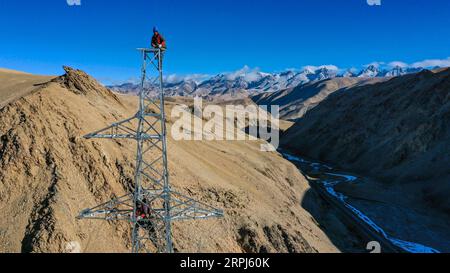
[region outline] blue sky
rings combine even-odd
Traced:
[[[179,75],[194,74],[212,74],[239,69],[245,65],[270,72],[312,65],[333,64],[342,68],[359,67],[374,61],[385,62],[399,61],[412,63],[428,59],[447,59],[450,55],[450,0],[381,0],[382,6],[369,6],[365,0],[214,0],[166,0],[162,1],[144,0],[81,0],[81,6],[68,6],[65,0],[32,1],[0,0],[0,66],[40,74],[62,74],[61,65],[68,65],[85,70],[105,83],[124,81],[138,77],[140,61],[135,48],[149,45],[152,27],[156,25],[167,38],[169,50],[166,59],[166,73]]]

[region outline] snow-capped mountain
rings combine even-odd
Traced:
[[[214,97],[239,97],[269,92],[274,92],[296,87],[308,83],[321,81],[338,77],[356,78],[395,77],[407,74],[420,72],[423,68],[405,68],[396,66],[389,70],[381,69],[375,65],[369,65],[357,73],[351,70],[340,73],[331,66],[311,67],[307,67],[300,71],[290,70],[279,73],[267,73],[250,70],[246,67],[234,73],[222,73],[199,82],[189,79],[172,82],[165,84],[165,91],[168,96],[191,96]],[[139,92],[139,86],[131,83],[126,83],[121,85],[107,86],[114,91],[122,93],[135,93]]]
[[[325,67],[322,67],[317,70],[311,80],[312,81],[321,81],[327,79],[334,78],[337,76],[338,72],[337,70],[331,70]]]
[[[297,86],[311,81],[311,75],[314,75],[314,73],[308,69],[306,69],[301,72],[289,71],[273,74],[269,74],[265,73],[259,80],[251,82],[249,85],[249,89],[253,91],[260,92],[270,92],[282,90],[288,88]]]
[[[350,69],[346,70],[342,75],[341,73],[340,77],[352,78],[357,76],[357,74],[353,73],[355,72]]]
[[[389,71],[386,73],[385,74],[386,77],[396,77],[401,76],[407,74],[407,71],[401,67],[400,66],[396,66],[390,71]]]
[[[337,70],[334,71],[325,67],[322,67],[314,70],[307,68],[300,72],[298,72],[291,70],[280,73],[274,73],[272,74],[260,72],[253,72],[232,77],[224,74],[221,74],[203,82],[197,87],[201,90],[208,89],[212,95],[226,93],[230,91],[240,91],[244,90],[250,93],[273,92],[293,87],[310,82],[333,78],[337,76]]]
[[[369,65],[358,74],[357,73],[357,77],[364,78],[385,77],[396,77],[406,75],[406,74],[417,73],[425,69],[421,68],[407,68],[399,66],[398,65],[389,70],[383,69],[381,69],[374,65]]]
[[[372,78],[377,77],[384,76],[382,71],[380,71],[378,67],[374,65],[369,65],[358,74],[357,77],[362,78]]]

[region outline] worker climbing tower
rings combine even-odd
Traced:
[[[223,211],[197,201],[173,190],[170,185],[168,168],[166,131],[165,100],[162,63],[163,51],[159,49],[138,49],[142,55],[142,73],[139,98],[139,109],[135,116],[113,124],[106,128],[85,136],[86,139],[129,139],[136,142],[136,166],[133,183],[129,187],[130,193],[93,208],[82,211],[77,219],[95,219],[111,221],[129,221],[132,225],[132,253],[139,253],[163,252],[172,253],[173,249],[171,226],[173,221],[205,219],[217,217],[223,217]],[[151,69],[158,73],[152,78]],[[159,92],[154,96],[155,85]],[[140,215],[144,207],[147,213]]]

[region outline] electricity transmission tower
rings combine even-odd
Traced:
[[[86,139],[130,139],[136,141],[137,145],[136,156],[136,166],[134,178],[134,184],[132,192],[124,196],[116,198],[108,202],[81,212],[77,219],[95,219],[111,221],[129,221],[132,225],[132,253],[173,252],[171,225],[173,221],[205,219],[219,217],[223,217],[223,211],[194,200],[175,191],[170,188],[167,157],[166,120],[165,114],[162,61],[163,53],[161,49],[138,49],[141,53],[143,58],[142,71],[139,99],[139,109],[135,116],[113,124],[106,128],[85,136]],[[149,213],[144,217],[138,216],[143,206]],[[151,95],[151,91],[155,89],[155,85],[158,85],[159,92],[157,97]],[[157,74],[152,80],[149,69],[156,69]]]

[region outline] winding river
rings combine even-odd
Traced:
[[[285,158],[293,163],[299,163],[308,165],[316,171],[320,172],[328,178],[319,181],[316,183],[321,183],[329,195],[333,196],[335,198],[340,202],[358,218],[372,228],[376,232],[392,243],[394,245],[402,249],[406,252],[413,253],[440,253],[439,251],[430,247],[417,243],[405,241],[394,237],[389,234],[381,227],[365,214],[347,202],[348,197],[343,194],[336,191],[335,188],[339,183],[356,183],[359,177],[338,173],[334,173],[332,167],[320,163],[312,162],[285,152],[281,152]]]

